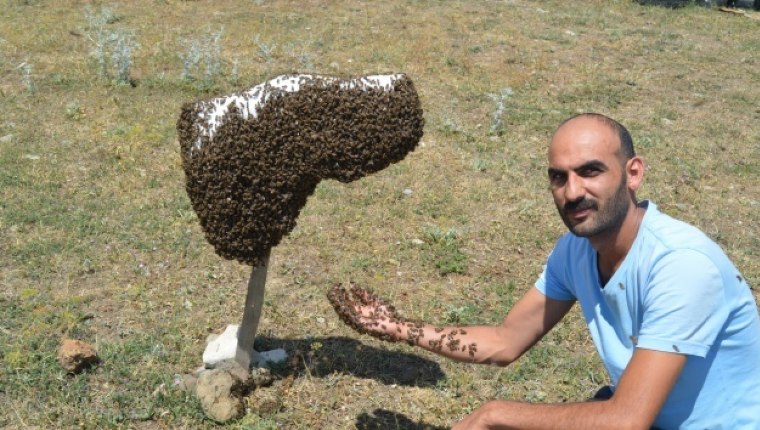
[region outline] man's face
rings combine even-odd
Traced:
[[[573,234],[583,237],[593,237],[618,230],[622,224],[632,201],[629,194],[627,177],[624,164],[618,154],[620,144],[618,136],[607,126],[595,119],[579,117],[563,125],[554,135],[549,151],[549,181],[555,204],[564,223]]]

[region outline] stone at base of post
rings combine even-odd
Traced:
[[[207,369],[215,368],[217,364],[223,361],[231,359],[236,360],[238,349],[238,325],[228,325],[224,332],[208,343],[203,354],[204,367]],[[266,367],[269,362],[276,363],[281,362],[287,359],[287,352],[282,348],[269,351],[259,352],[252,349],[249,355],[250,359],[248,368],[255,367]]]

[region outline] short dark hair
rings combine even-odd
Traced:
[[[606,125],[616,133],[619,139],[620,145],[620,155],[624,160],[628,160],[634,157],[636,154],[634,149],[632,137],[626,127],[617,121],[605,115],[591,112],[577,114],[571,117],[562,122],[558,128],[558,129],[568,122],[576,118],[585,117],[594,119]]]

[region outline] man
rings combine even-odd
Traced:
[[[410,324],[398,318],[394,310],[367,293],[356,290],[357,302],[344,300],[340,315],[355,328],[389,340],[404,340],[453,359],[505,366],[517,359],[558,323],[578,300],[596,346],[612,381],[607,400],[557,404],[532,404],[501,400],[490,401],[455,425],[453,429],[647,429],[653,426],[664,429],[760,429],[760,318],[748,284],[718,246],[697,229],[659,212],[654,202],[637,202],[635,194],[644,179],[644,161],[634,153],[630,134],[621,124],[601,114],[582,114],[566,120],[553,135],[548,152],[550,188],[558,211],[570,232],[559,239],[537,283],[512,308],[501,325],[454,328],[438,328],[420,323]]]

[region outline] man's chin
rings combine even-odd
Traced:
[[[568,227],[571,233],[578,237],[588,237],[591,235],[590,230],[592,229],[587,228],[587,227],[585,222],[581,222],[576,224]]]

